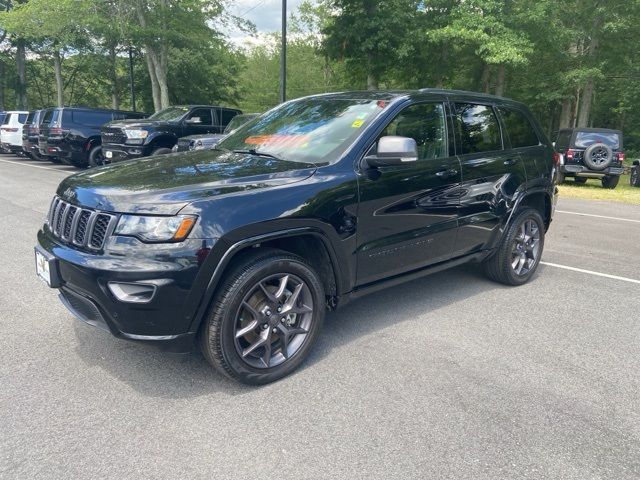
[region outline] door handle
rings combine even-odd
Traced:
[[[457,174],[459,172],[455,169],[447,169],[449,170],[445,170],[437,172],[436,171],[436,176],[440,177],[441,178],[448,178]]]
[[[510,158],[512,159],[508,159],[503,162],[504,164],[505,165],[510,166],[515,165],[518,159],[516,158]]]

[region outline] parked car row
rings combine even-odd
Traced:
[[[115,161],[125,160],[172,152],[182,137],[190,137],[181,143],[191,145],[193,135],[199,136],[193,142],[193,147],[184,150],[211,148],[227,133],[257,115],[242,115],[241,110],[209,105],[171,106],[148,117],[145,113],[119,110],[78,107],[49,108],[31,111],[16,111],[0,112],[0,147],[4,153],[13,153],[39,160],[47,160],[57,163],[65,163],[81,168],[98,166]]]

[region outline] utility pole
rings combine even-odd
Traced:
[[[280,103],[285,102],[286,98],[286,50],[287,42],[286,38],[287,28],[287,0],[282,0],[282,33],[281,37],[282,42],[281,49],[280,74]]]
[[[129,57],[129,66],[130,88],[131,101],[132,107],[132,111],[136,112],[136,103],[134,83],[133,62],[133,54],[132,47],[129,47],[128,53]]]

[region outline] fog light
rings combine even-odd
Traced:
[[[127,303],[149,303],[152,299],[155,293],[156,289],[155,285],[131,283],[109,282],[108,285],[110,291],[119,301]]]

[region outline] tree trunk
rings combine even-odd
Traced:
[[[588,126],[590,117],[593,97],[594,91],[594,78],[589,78],[585,84],[582,96],[580,103],[579,112],[577,123],[577,127],[581,128]]]
[[[111,86],[112,106],[113,109],[118,110],[120,109],[120,95],[118,78],[117,67],[117,58],[115,46],[111,45],[109,48],[109,61]]]
[[[166,45],[161,45],[160,50],[159,60],[156,66],[156,74],[160,90],[160,101],[162,109],[170,106],[169,91],[167,80],[168,68],[168,50]]]
[[[376,76],[372,73],[367,74],[367,90],[377,90],[379,87],[378,80]]]
[[[480,87],[482,92],[486,93],[484,94],[489,94],[490,90],[490,80],[491,70],[489,64],[485,63],[484,64],[481,79],[481,83]]]
[[[152,48],[147,46],[145,58],[147,63],[148,72],[150,77],[152,90],[152,95],[155,112],[161,110],[160,90],[157,77],[156,76],[156,71],[154,63],[153,58]]]
[[[586,79],[583,90],[582,98],[580,103],[577,127],[587,127],[589,123],[593,101],[595,85],[595,80],[592,76]],[[593,24],[593,32],[587,54],[591,59],[595,59],[599,46],[599,40],[597,34],[599,29],[602,24],[602,20],[598,17],[595,17]]]
[[[17,76],[16,99],[16,105],[19,110],[27,110],[26,80],[26,74],[25,69],[26,63],[25,40],[20,38],[16,42],[16,62]]]
[[[572,99],[568,98],[563,100],[561,112],[559,122],[559,128],[562,129],[571,127],[572,105]]]
[[[5,66],[4,61],[0,60],[0,111],[4,111],[5,109]]]
[[[64,88],[62,74],[62,61],[60,53],[58,50],[55,50],[53,54],[54,66],[55,78],[56,82],[57,102],[58,107],[64,107]]]
[[[580,88],[577,88],[576,91],[574,103],[574,108],[572,113],[571,124],[570,126],[573,128],[577,127],[576,126],[578,114],[579,105],[580,105],[581,92]]]
[[[497,78],[495,92],[495,96],[504,96],[506,88],[505,69],[505,64],[499,64],[498,67]]]

